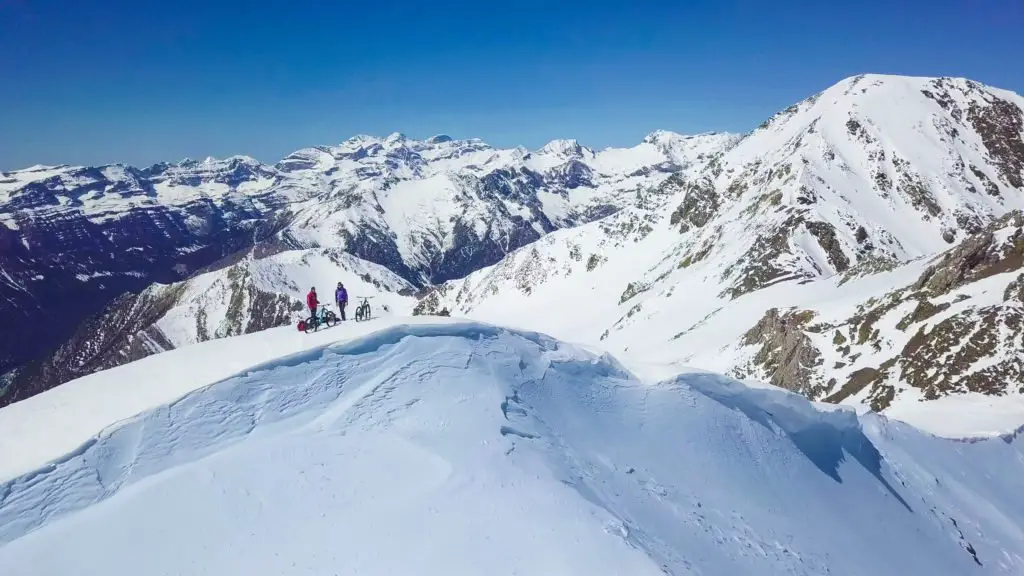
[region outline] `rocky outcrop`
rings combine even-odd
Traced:
[[[968,392],[996,395],[1024,392],[1024,360],[1019,356],[1024,344],[1024,216],[1014,210],[935,259],[914,283],[863,303],[847,321],[833,326],[809,326],[812,311],[782,315],[773,308],[745,337],[743,345],[758,346],[749,373],[764,374],[771,383],[806,394],[813,399],[839,403],[856,395],[877,411],[883,411],[896,399],[899,385],[915,387],[927,399]],[[975,303],[979,292],[972,285],[997,275],[1005,278],[998,289],[1003,301],[997,304]],[[826,366],[819,360],[823,344],[831,345],[828,355],[842,359],[833,366]],[[831,340],[810,338],[814,333],[833,333]],[[882,325],[895,327],[883,331]]]
[[[0,331],[0,372],[6,371],[67,341],[85,317],[97,314],[123,294],[139,292],[154,282],[169,283],[180,281],[196,271],[251,245],[254,239],[272,233],[276,223],[258,223],[261,214],[250,205],[227,202],[219,204],[201,200],[178,209],[160,208],[129,210],[113,219],[95,221],[80,213],[64,212],[38,217],[15,212],[16,229],[0,226],[0,315],[6,328]],[[31,194],[50,195],[39,187],[18,196],[23,207]]]
[[[154,323],[176,304],[185,291],[185,284],[173,287],[148,289],[137,295],[125,295],[118,298],[102,313],[88,319],[75,332],[71,338],[50,357],[27,364],[12,373],[10,384],[0,399],[0,407],[41,392],[72,379],[142,358],[174,347]]]
[[[758,377],[772,384],[813,398],[818,397],[825,388],[820,382],[817,370],[822,364],[821,354],[807,335],[811,321],[815,318],[815,312],[804,310],[793,310],[782,312],[776,308],[771,308],[759,322],[744,335],[741,343],[746,346],[758,346],[757,352],[748,366],[734,370],[734,375],[743,378]]]
[[[987,104],[973,102],[968,111],[967,118],[981,138],[988,152],[990,160],[999,169],[1001,178],[1010,186],[1019,189],[1024,188],[1024,112],[1021,108],[1006,100],[989,95]]]
[[[827,255],[829,262],[837,273],[841,273],[847,270],[850,266],[850,260],[844,252],[839,241],[834,227],[826,222],[816,221],[810,221],[805,223],[805,227],[814,236],[818,243]]]
[[[991,224],[987,230],[968,238],[954,249],[942,255],[940,259],[926,270],[914,286],[915,289],[926,291],[933,295],[940,295],[965,284],[979,280],[992,275],[1019,269],[1024,263],[1024,217],[1020,211],[1012,211]],[[1004,237],[996,238],[995,231],[1005,231]]]
[[[782,281],[808,277],[810,273],[805,270],[787,265],[786,261],[792,250],[790,239],[804,222],[804,217],[796,213],[788,217],[776,227],[757,233],[749,249],[734,262],[725,268],[720,278],[729,284],[721,296],[733,299]]]
[[[684,233],[693,228],[701,228],[714,216],[720,205],[718,194],[711,179],[704,178],[694,182],[689,182],[684,185],[685,195],[683,201],[671,215],[670,224],[674,226],[679,225],[680,232]]]

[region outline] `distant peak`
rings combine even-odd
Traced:
[[[443,143],[450,142],[454,139],[448,135],[442,134],[437,135],[433,136],[427,140],[428,143],[433,144],[438,144]]]
[[[393,132],[384,140],[385,144],[391,145],[403,143],[409,139],[402,133],[398,132]]]
[[[543,146],[539,151],[542,153],[554,154],[567,157],[582,156],[587,149],[583,147],[574,139],[555,139]]]
[[[250,165],[258,165],[259,161],[254,158],[250,156],[244,155],[234,155],[226,159],[229,162],[236,163],[240,163]]]
[[[690,143],[703,141],[712,142],[735,140],[740,136],[727,132],[712,131],[695,134],[682,134],[666,130],[656,130],[645,137],[642,142],[664,147],[671,147],[676,143]]]
[[[666,130],[655,130],[647,135],[642,142],[653,144],[658,144],[668,142],[675,140],[681,140],[687,138],[681,134]]]
[[[379,143],[382,141],[377,137],[364,134],[357,134],[347,139],[341,143],[340,148],[345,149],[357,149],[366,145]],[[325,147],[321,149],[328,152],[331,147]]]
[[[37,164],[20,170],[14,172],[37,172],[62,169],[68,167],[68,164],[50,165]]]

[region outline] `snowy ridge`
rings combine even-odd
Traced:
[[[861,573],[1010,574],[1024,567],[1019,531],[1024,505],[1013,479],[1022,473],[1019,441],[991,440],[965,444],[930,437],[877,416],[820,407],[784,390],[752,390],[720,376],[690,372],[653,386],[641,382],[608,356],[599,356],[541,335],[459,322],[429,326],[396,326],[347,343],[319,346],[251,368],[111,427],[46,467],[5,481],[0,494],[0,565],[5,573],[61,574],[71,569],[110,574],[314,571],[463,574],[494,573],[680,574],[693,572],[781,574]],[[114,376],[132,365],[110,370],[104,386],[134,384]],[[161,518],[161,531],[140,529],[155,517]],[[197,353],[224,340],[181,349]],[[276,337],[274,330],[242,338]],[[58,540],[64,553],[51,554]]]
[[[295,326],[298,320],[307,316],[306,295],[311,287],[317,287],[321,304],[339,313],[334,301],[335,285],[342,281],[351,297],[347,315],[350,321],[362,297],[370,297],[372,316],[408,315],[413,303],[414,286],[389,270],[336,249],[285,250],[259,259],[251,252],[233,264],[172,284],[155,284],[138,294],[119,297],[103,314],[90,319],[47,361],[21,370],[10,382],[19,391],[41,391],[95,371],[109,368],[179,347],[214,339],[241,335],[279,326]]]
[[[333,299],[336,283],[343,282],[350,296],[350,303],[347,311],[350,319],[361,297],[370,297],[377,315],[408,315],[412,305],[413,286],[387,269],[336,249],[288,251],[260,259],[248,258],[231,267],[198,276],[182,284],[159,288],[165,291],[182,291],[176,305],[154,324],[175,348],[211,339],[253,332],[282,325],[293,325],[298,319],[308,315],[305,303],[306,295],[312,286],[317,288],[320,302],[339,313]]]

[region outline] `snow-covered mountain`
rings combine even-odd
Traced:
[[[232,258],[255,243],[268,244],[270,249],[338,249],[385,267],[417,286],[458,278],[555,229],[585,222],[617,210],[633,193],[680,171],[696,170],[738,139],[726,133],[687,137],[659,131],[634,148],[596,151],[558,140],[537,151],[495,149],[478,140],[455,140],[441,136],[417,142],[396,133],[386,138],[359,136],[339,145],[298,151],[271,167],[246,157],[161,164],[143,169],[118,165],[100,167],[40,166],[0,175],[0,317],[11,327],[0,335],[0,374],[33,358],[45,362],[46,352],[65,342],[84,319],[101,312],[125,292],[137,293],[153,283],[174,283]],[[9,389],[0,402],[10,401],[18,391]]]
[[[1018,486],[1024,467],[1020,435],[967,442],[933,437],[895,421],[812,403],[783,389],[751,388],[719,375],[689,372],[659,382],[643,381],[613,359],[540,335],[463,322],[391,326],[379,320],[374,333],[327,331],[308,337],[286,327],[184,347],[80,379],[0,410],[0,573],[46,576],[73,573],[139,576],[153,574],[567,574],[651,576],[669,574],[853,575],[857,574],[1014,575],[1024,570],[1024,497]],[[238,363],[235,375],[224,371],[225,360]]]
[[[654,365],[689,365],[772,381],[815,398],[864,402],[878,409],[913,410],[895,397],[934,399],[947,393],[1019,394],[1024,384],[1014,326],[1020,305],[1006,287],[1019,274],[1017,215],[1000,218],[1024,206],[1024,98],[966,80],[864,76],[849,79],[779,114],[696,173],[670,178],[626,209],[592,223],[554,233],[509,255],[499,263],[437,288],[418,305],[418,313],[446,312],[504,324],[545,330],[558,336],[644,356]],[[944,252],[947,259],[971,270],[979,265],[980,252],[991,280],[967,276],[957,287],[960,292],[925,294],[913,288],[928,259]],[[952,361],[942,385],[911,374],[910,364]],[[952,330],[984,340],[960,358],[942,338]],[[920,312],[900,323],[917,306],[942,306],[941,296],[961,301],[943,314]],[[877,318],[899,306],[903,315],[876,325]],[[1024,406],[1016,405],[1014,418],[1024,418]],[[816,314],[833,320],[809,322]],[[804,326],[821,334],[803,334]]]

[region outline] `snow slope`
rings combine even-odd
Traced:
[[[418,314],[442,311],[493,323],[545,331],[563,339],[603,346],[660,375],[688,366],[776,383],[809,396],[890,411],[934,432],[956,436],[1006,433],[1024,424],[1024,363],[1016,328],[1024,302],[1008,292],[1021,271],[1022,228],[1001,219],[1024,206],[1024,97],[967,80],[868,75],[849,78],[785,110],[693,173],[667,179],[641,194],[624,210],[581,226],[559,230],[513,252],[494,265],[440,286],[417,306]],[[956,258],[947,275],[994,257],[987,267],[1002,272],[984,284],[958,286],[941,294],[924,294],[913,287],[931,263],[975,243],[992,244],[993,235],[1000,237],[1001,253],[977,258]],[[916,406],[953,393],[969,406],[978,406],[978,392],[1005,400],[997,421],[966,407],[962,418],[948,418],[957,401],[947,402],[941,419]],[[923,367],[912,377],[912,360],[920,366],[949,365],[939,385],[930,383]],[[942,338],[953,333],[972,336],[974,350],[962,354]],[[787,328],[801,311],[816,319],[807,334]],[[953,305],[958,305],[933,317],[929,307]],[[879,308],[878,301],[892,302],[895,307]],[[921,329],[928,345],[919,347]]]
[[[104,429],[154,407],[175,402],[179,398],[198,389],[268,362],[329,343],[355,339],[394,324],[399,318],[379,318],[363,323],[349,322],[324,330],[304,334],[289,326],[254,333],[207,341],[200,344],[174,349],[106,370],[90,374],[0,409],[0,480],[24,474],[74,450]],[[437,324],[434,318],[400,318],[401,323],[410,325]]]
[[[653,385],[643,384],[612,360],[537,334],[464,323],[395,327],[347,343],[321,345],[244,371],[112,426],[50,465],[6,482],[0,492],[0,572],[14,574],[200,574],[410,573],[425,574],[890,574],[1014,574],[1024,569],[1024,501],[1016,485],[1024,464],[1018,439],[963,443],[935,438],[878,417],[816,407],[799,396],[775,390],[753,390],[717,375],[690,373]],[[125,392],[141,382],[127,377],[131,364],[94,376]],[[176,350],[198,354],[229,339]],[[233,340],[280,337],[270,331]]]
[[[731,299],[720,296],[721,285],[705,274],[716,262],[696,262],[671,279],[659,282],[644,272],[666,255],[657,248],[674,231],[655,228],[639,235],[635,219],[625,212],[595,223],[553,233],[511,255],[498,264],[438,288],[422,300],[415,312],[430,314],[446,309],[451,315],[525,329],[533,329],[609,351],[647,378],[665,378],[683,369],[696,368],[789,387],[816,400],[836,394],[863,369],[876,368],[893,358],[946,366],[944,382],[938,387],[936,371],[911,379],[894,370],[880,385],[894,394],[885,405],[872,404],[871,388],[833,400],[862,409],[872,408],[935,434],[952,437],[992,436],[1008,433],[1024,424],[1024,379],[1016,368],[1023,360],[1015,320],[1024,310],[1024,302],[1011,295],[1023,272],[1013,252],[994,256],[963,255],[974,266],[986,261],[995,274],[936,295],[923,295],[912,288],[932,265],[961,250],[959,246],[931,259],[919,259],[891,269],[862,270],[813,281],[786,281]],[[961,362],[949,345],[925,347],[917,356],[903,351],[920,329],[928,335],[924,342],[941,344],[947,332],[992,343],[992,351],[980,347],[977,353],[991,359],[988,365]],[[1009,251],[1024,234],[1019,220],[992,224],[1004,236],[1003,249]],[[784,319],[756,338],[748,336],[773,309],[791,314],[788,332]],[[917,318],[919,301],[948,308]],[[790,364],[799,368],[781,381],[775,376]],[[995,308],[1003,315],[998,322],[987,318]],[[769,356],[759,356],[767,345]]]

